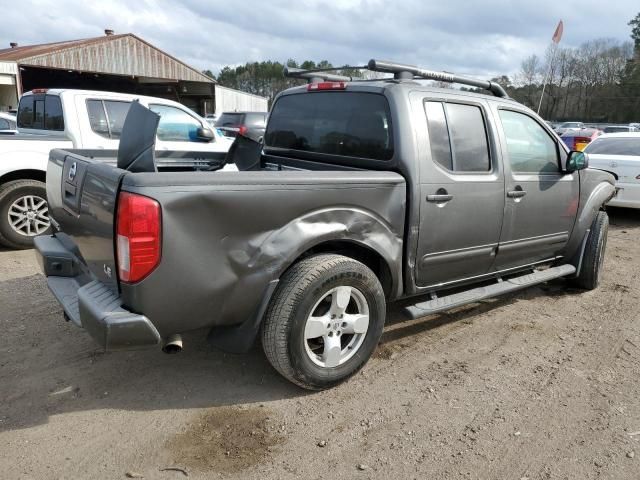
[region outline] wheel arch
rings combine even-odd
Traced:
[[[46,181],[46,172],[41,170],[33,169],[24,169],[20,170],[14,170],[4,174],[5,175],[0,176],[0,185],[2,185],[12,181],[19,180],[32,180],[39,181],[45,183]]]
[[[345,256],[362,263],[372,270],[379,280],[388,299],[393,293],[395,284],[392,272],[387,260],[381,254],[371,247],[357,241],[350,239],[340,239],[338,240],[329,240],[321,242],[307,249],[289,263],[287,267],[280,276],[298,262],[313,255],[331,253]]]

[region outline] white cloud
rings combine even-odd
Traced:
[[[528,1],[488,0],[476,3],[460,0],[429,2],[418,0],[343,0],[334,3],[313,0],[231,1],[185,0],[105,0],[98,2],[63,0],[1,0],[12,7],[3,9],[3,26],[0,32],[0,46],[16,41],[23,45],[97,36],[106,28],[113,28],[118,33],[131,32],[197,68],[218,71],[222,66],[269,59],[283,62],[290,58],[319,60],[326,59],[336,65],[365,63],[371,57],[386,58],[431,68],[486,76],[517,71],[523,58],[533,53],[542,55],[560,17],[565,21],[564,45],[578,45],[586,40],[603,37],[627,40],[630,30],[626,23],[640,11],[637,0],[619,0],[604,9],[601,0]]]

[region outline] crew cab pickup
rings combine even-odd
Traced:
[[[41,89],[25,93],[21,98],[17,115],[18,135],[0,135],[0,244],[14,248],[31,248],[35,236],[50,231],[44,184],[49,153],[52,149],[59,148],[92,150],[101,149],[113,150],[110,154],[98,156],[102,159],[114,159],[123,123],[131,102],[137,100],[162,116],[157,135],[156,148],[164,157],[165,164],[172,158],[180,158],[173,168],[183,167],[190,170],[195,166],[208,167],[224,158],[232,142],[209,126],[204,120],[183,105],[166,99],[108,92],[61,89]]]
[[[312,83],[284,91],[275,99],[262,144],[239,137],[230,156],[239,172],[153,172],[152,160],[119,163],[120,169],[62,149],[51,152],[46,185],[56,232],[36,238],[36,249],[50,288],[71,321],[84,328],[106,350],[159,346],[170,353],[182,349],[182,332],[204,329],[213,345],[232,352],[247,351],[259,336],[269,362],[287,379],[307,389],[323,389],[338,384],[360,369],[372,354],[384,329],[387,303],[402,300],[403,314],[414,319],[564,276],[584,290],[597,287],[602,269],[609,222],[603,206],[615,193],[613,176],[587,167],[587,155],[569,150],[538,115],[507,97],[500,85],[391,63],[371,61],[369,69],[393,73],[394,79],[360,82],[322,72],[290,72]],[[490,90],[494,95],[423,86],[417,78],[463,83]]]

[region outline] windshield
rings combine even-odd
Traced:
[[[265,137],[265,146],[321,154],[365,158],[379,160],[390,160],[393,155],[393,142],[388,102],[384,96],[379,94],[355,92],[315,92],[306,94],[294,94],[281,97],[275,105],[269,120]]]
[[[593,154],[616,155],[640,156],[640,136],[632,138],[627,137],[609,138],[599,138],[589,144],[585,150],[585,153]]]

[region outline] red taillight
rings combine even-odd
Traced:
[[[307,91],[312,91],[333,90],[342,90],[346,89],[346,82],[321,82],[319,83],[312,83],[307,85]]]
[[[161,212],[159,203],[151,198],[126,192],[119,194],[116,221],[116,248],[118,264],[119,277],[121,281],[133,283],[142,280],[159,264],[161,253]]]
[[[248,128],[245,126],[243,125],[238,127],[238,134],[243,135],[248,131]]]
[[[33,89],[30,91],[34,94],[40,94],[47,93],[48,89],[46,88],[35,88],[37,89]]]

